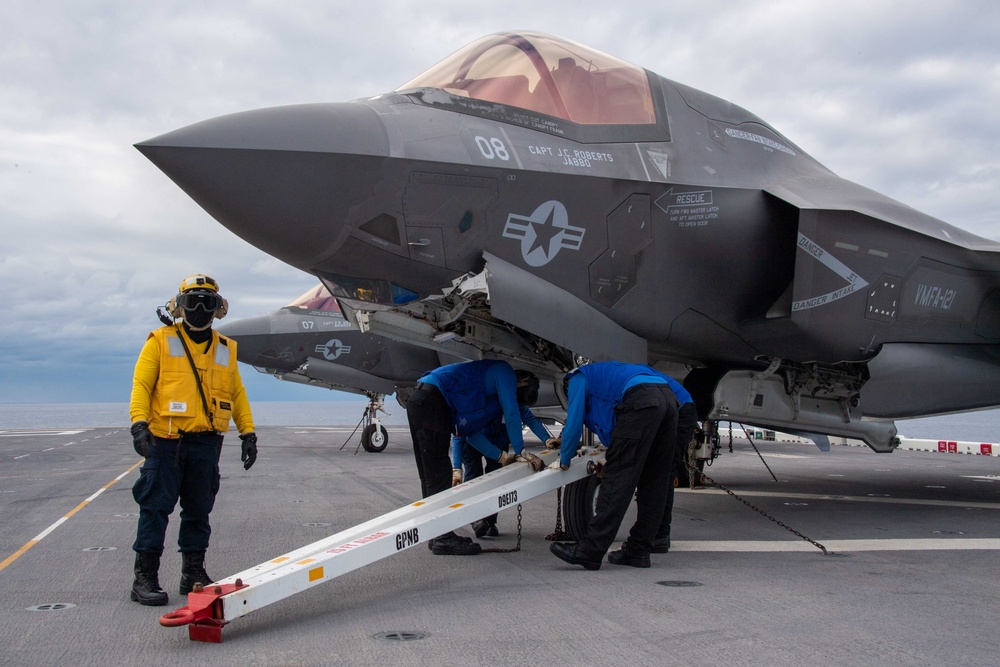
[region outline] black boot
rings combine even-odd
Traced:
[[[588,570],[599,570],[602,564],[603,559],[603,555],[599,556],[587,554],[581,551],[576,544],[567,543],[554,542],[550,544],[550,551],[559,558],[568,563],[576,565],[581,565]]]
[[[608,552],[608,561],[613,564],[641,568],[650,568],[651,564],[649,552],[641,551],[637,550],[630,542],[626,541],[622,545],[621,549],[617,551]]]
[[[137,552],[134,568],[135,577],[130,596],[132,601],[138,601],[141,605],[154,606],[166,605],[168,601],[168,595],[160,586],[158,579],[160,556],[151,553]]]
[[[446,534],[430,540],[429,546],[432,552],[436,555],[475,555],[481,553],[481,546],[473,541],[469,538],[457,535],[453,531]]]
[[[182,573],[179,586],[180,594],[185,595],[191,592],[195,585],[199,583],[206,587],[213,582],[206,571],[204,561],[206,551],[197,552],[182,553]]]
[[[668,553],[671,545],[670,532],[669,525],[665,531],[661,531],[652,542],[651,553]]]

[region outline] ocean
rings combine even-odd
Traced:
[[[28,403],[22,404],[0,403],[0,429],[25,428],[73,428],[130,426],[128,407],[127,403],[64,403],[48,404]],[[361,420],[367,401],[339,400],[335,401],[256,401],[251,403],[255,424],[262,426],[354,426]],[[393,398],[383,403],[388,414],[381,413],[383,425],[407,425],[406,413]]]
[[[128,426],[130,422],[126,403],[78,403],[34,404],[0,403],[0,429],[31,428],[75,428]],[[339,400],[335,401],[257,401],[252,403],[255,423],[262,426],[355,426],[361,420],[366,401]],[[911,438],[952,440],[991,443],[1000,442],[1000,410],[981,411],[936,417],[897,421],[896,425],[900,435]],[[382,415],[382,423],[387,426],[403,426],[407,424],[405,411],[392,398],[383,403],[387,413]]]

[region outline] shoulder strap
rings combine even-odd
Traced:
[[[185,342],[184,337],[179,325],[175,325],[177,329],[178,336],[196,379],[196,383],[202,402],[205,413],[209,420],[211,426],[214,430],[214,417],[208,407],[207,400],[202,385],[200,376],[189,349]],[[213,337],[215,335],[213,331]]]

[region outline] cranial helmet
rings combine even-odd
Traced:
[[[171,317],[184,319],[190,329],[194,331],[199,331],[208,328],[214,318],[224,318],[228,310],[228,302],[219,293],[218,283],[209,276],[202,274],[194,274],[184,279],[180,284],[177,295],[168,302],[167,309]]]
[[[219,289],[218,284],[213,278],[203,274],[193,274],[182,281],[178,289],[178,293],[183,293],[188,291],[197,289],[204,290],[209,290],[218,293]]]

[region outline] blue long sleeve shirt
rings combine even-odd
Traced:
[[[566,422],[562,432],[562,443],[560,451],[560,464],[567,467],[575,455],[582,433],[584,424],[588,416],[588,396],[591,390],[585,372],[574,372],[570,377],[567,390],[568,405]],[[617,365],[625,375],[633,374],[622,382],[614,397],[618,400],[632,387],[641,384],[669,384],[668,377],[648,367],[628,366],[614,362],[602,362]],[[602,434],[599,429],[594,429],[604,446],[610,446],[610,426],[605,424],[608,433]]]
[[[498,421],[483,431],[469,436],[453,436],[452,443],[452,455],[453,467],[461,467],[461,447],[467,443],[472,446],[483,455],[497,461],[510,440],[505,426]],[[537,418],[527,406],[520,406],[521,421],[543,442],[552,437],[545,425]]]
[[[453,412],[457,434],[465,436],[472,445],[488,456],[499,451],[488,439],[486,432],[490,424],[497,416],[503,416],[508,440],[516,454],[520,454],[524,447],[522,432],[522,414],[516,398],[516,375],[508,363],[496,361],[472,361],[438,368],[421,377],[420,381],[438,387]],[[481,392],[480,401],[475,400],[467,392]],[[489,418],[489,422],[481,423],[482,418]],[[499,452],[491,458],[498,458]]]

